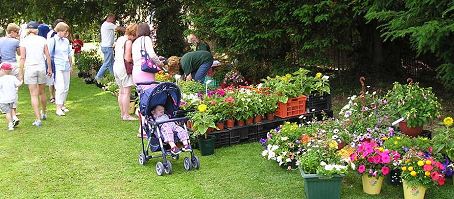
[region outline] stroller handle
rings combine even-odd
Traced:
[[[183,117],[179,118],[173,118],[168,120],[157,122],[154,123],[157,125],[171,122],[175,122],[180,121],[184,122],[188,120],[190,120],[186,117]]]
[[[136,85],[149,85],[156,84],[160,84],[160,82],[154,81],[150,81],[148,82],[144,82],[136,83]]]

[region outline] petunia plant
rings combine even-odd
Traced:
[[[389,174],[394,161],[398,161],[400,159],[400,155],[398,152],[389,150],[379,146],[375,141],[371,140],[372,141],[365,141],[360,144],[357,148],[355,152],[350,155],[350,159],[352,167],[360,174],[365,174],[374,177],[385,176]]]

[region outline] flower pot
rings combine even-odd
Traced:
[[[200,136],[198,140],[199,148],[202,156],[206,156],[214,154],[214,150],[215,136],[209,135],[207,139],[206,140],[204,136]]]
[[[366,174],[362,175],[363,192],[364,192],[371,195],[376,195],[380,193],[383,182],[383,176],[377,177],[379,178],[373,177],[371,177]]]
[[[252,125],[254,121],[254,119],[255,118],[251,117],[247,119],[245,123],[247,125]]]
[[[422,126],[418,127],[408,127],[406,121],[402,121],[398,123],[400,124],[399,125],[401,132],[412,137],[415,137],[421,134],[423,130],[423,128]]]
[[[404,195],[404,199],[424,199],[426,189],[424,186],[420,185],[409,185],[404,179],[403,181],[403,187]]]
[[[217,129],[210,127],[207,129],[207,133],[210,133],[215,131]]]
[[[135,109],[136,109],[135,105],[135,101],[130,101],[129,106],[129,108],[128,113],[132,115],[133,114],[135,113]]]
[[[235,125],[235,121],[232,119],[227,119],[226,122],[226,127],[229,128],[233,128]]]
[[[216,123],[216,127],[220,130],[223,130],[224,128],[224,121],[220,121]]]
[[[304,188],[306,199],[341,199],[341,188],[343,176],[338,175],[328,178],[321,177],[316,174],[304,174],[304,172],[300,172],[304,180]]]
[[[273,113],[268,113],[266,116],[267,120],[271,121],[275,119],[275,114]]]
[[[237,120],[237,125],[240,126],[244,126],[245,124],[243,120]]]
[[[255,115],[254,122],[255,123],[261,123],[263,117],[261,116],[263,115],[257,115],[256,117]]]

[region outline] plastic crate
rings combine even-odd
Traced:
[[[230,130],[230,145],[237,144],[240,142],[240,131]]]
[[[330,94],[326,94],[322,96],[316,95],[310,95],[308,98],[306,103],[307,107],[307,112],[313,112],[322,111],[331,110],[331,96]]]
[[[215,142],[215,146],[216,148],[225,146],[229,146],[230,144],[230,132],[228,130],[225,130],[221,131],[216,131],[211,133],[212,136],[213,134],[216,138]]]
[[[287,103],[283,103],[279,102],[278,104],[278,108],[276,111],[276,116],[282,118],[286,118],[294,116],[303,115],[306,111],[306,96],[302,95],[302,96],[296,98],[292,98],[288,99]]]

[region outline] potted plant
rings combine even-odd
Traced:
[[[224,102],[226,105],[225,109],[223,109],[222,114],[225,116],[226,120],[226,127],[229,128],[233,128],[235,125],[235,110],[231,107],[235,106],[235,101],[236,101],[234,97],[232,96],[227,96],[224,100]]]
[[[263,96],[262,94],[263,102],[262,104],[264,115],[266,115],[266,119],[270,121],[274,120],[275,112],[278,107],[278,98],[276,95],[272,94],[264,94]]]
[[[301,137],[301,142],[304,148],[303,152],[298,155],[298,166],[304,181],[304,185],[306,198],[311,199],[336,198],[341,199],[341,184],[343,178],[347,172],[347,167],[341,157],[340,153],[338,153],[338,147],[337,140],[331,138],[333,136],[327,136],[326,131],[318,129],[315,134],[303,134]]]
[[[395,82],[392,89],[386,94],[385,98],[388,102],[385,107],[394,119],[404,119],[399,124],[400,130],[404,133],[411,136],[417,136],[423,131],[423,125],[428,123],[440,115],[441,106],[431,88],[421,88],[418,83],[405,85]]]
[[[214,154],[214,147],[215,137],[213,136],[208,136],[207,132],[209,128],[213,128],[216,129],[215,122],[215,116],[211,115],[207,110],[207,105],[203,104],[201,104],[197,107],[197,111],[195,112],[191,115],[191,119],[193,122],[192,131],[193,129],[193,135],[198,138],[199,147],[201,151],[202,156],[210,155]]]
[[[446,176],[453,176],[454,179],[454,177],[453,173],[452,162],[454,162],[454,142],[451,141],[454,139],[454,137],[453,118],[451,117],[447,117],[443,119],[443,127],[442,127],[435,129],[435,133],[436,133],[432,140],[435,153],[439,153],[443,154],[444,157],[448,159],[444,162],[448,163],[452,163],[450,164],[446,164],[445,172]]]
[[[405,199],[423,199],[425,194],[426,189],[430,186],[438,185],[439,187],[445,183],[445,177],[442,171],[444,167],[443,164],[437,161],[432,157],[426,153],[415,149],[410,149],[405,155],[402,160],[403,164],[402,169],[402,173],[404,196]]]
[[[379,146],[375,141],[371,140],[362,142],[357,148],[355,152],[351,154],[350,158],[352,165],[362,177],[363,191],[368,194],[375,195],[380,193],[383,182],[383,178],[390,173],[391,167],[393,161],[397,161],[400,157],[399,153],[384,148]]]

